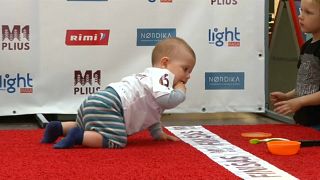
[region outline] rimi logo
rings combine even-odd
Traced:
[[[65,40],[66,45],[71,46],[83,46],[102,45],[108,45],[109,39],[110,30],[67,30],[66,35],[66,42]]]

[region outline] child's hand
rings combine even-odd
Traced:
[[[286,94],[282,92],[272,92],[270,95],[270,99],[272,103],[273,104],[274,104],[281,101],[287,100],[288,98]]]
[[[300,98],[296,98],[289,100],[285,101],[281,101],[274,104],[275,107],[274,111],[280,114],[285,115],[291,114],[295,112],[301,108],[301,103],[299,99]]]
[[[178,82],[174,85],[174,89],[179,89],[183,91],[184,92],[186,92],[186,88],[185,84],[181,81],[179,82]]]
[[[164,141],[168,140],[173,141],[179,141],[179,139],[177,137],[169,135],[163,132],[160,137],[160,140],[164,140]]]

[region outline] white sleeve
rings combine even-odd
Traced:
[[[173,91],[173,85],[174,75],[169,71],[165,69],[158,69],[152,73],[153,93],[154,97],[157,98],[164,95],[169,94]]]

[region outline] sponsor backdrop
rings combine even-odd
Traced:
[[[124,76],[142,71],[151,64],[151,53],[154,46],[161,39],[177,36],[186,40],[195,50],[197,57],[197,62],[187,89],[187,100],[176,108],[168,111],[177,113],[194,112],[218,112],[227,111],[250,112],[265,112],[265,0],[87,0],[1,0],[0,5],[1,50],[0,57],[0,115],[30,114],[43,113],[74,114],[82,101],[86,96],[106,87],[109,83],[120,80]]]

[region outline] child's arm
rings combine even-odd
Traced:
[[[295,98],[285,101],[281,101],[274,104],[275,107],[274,111],[281,114],[285,115],[296,112],[298,110],[303,107],[308,106],[320,105],[320,90],[319,92]]]
[[[300,104],[301,104],[302,107],[307,106],[309,106],[320,105],[320,91],[317,92],[312,94],[311,94],[299,97],[300,98],[295,98],[298,99]]]
[[[155,123],[155,124],[149,127],[148,129],[152,137],[157,140],[165,140],[178,141],[180,140],[176,137],[169,135],[164,132],[163,131],[161,125],[161,123]]]
[[[156,123],[149,127],[148,129],[151,135],[154,139],[160,139],[160,137],[163,132],[161,125],[161,123],[159,122],[157,123]]]
[[[274,92],[270,93],[270,99],[272,103],[272,104],[276,103],[280,101],[288,100],[294,98],[296,96],[295,93],[295,89],[292,90],[286,93],[280,92]]]

